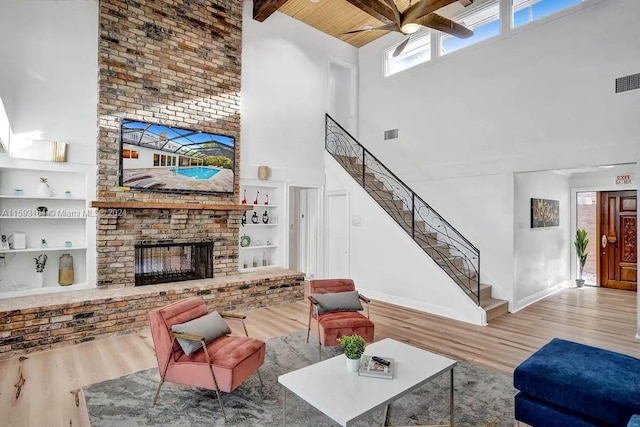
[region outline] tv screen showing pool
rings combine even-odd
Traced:
[[[234,137],[124,119],[121,128],[121,156],[120,185],[138,190],[186,193],[233,193],[234,189],[235,142]]]

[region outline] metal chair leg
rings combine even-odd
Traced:
[[[257,370],[257,374],[262,387],[264,387],[264,385],[261,375],[259,368]]]
[[[163,385],[164,381],[163,378],[160,382],[158,387],[154,398],[153,404],[155,407],[158,398],[161,387]]]
[[[221,400],[219,391],[219,387],[216,380],[214,372],[208,352],[207,346],[203,338],[201,342],[208,365],[211,373],[215,388],[216,395],[224,418],[226,423],[227,419],[226,414]]]
[[[164,382],[169,363],[172,356],[172,350],[175,343],[176,338],[174,337],[172,340],[170,349],[162,372],[161,373],[161,380],[156,392],[153,403],[153,405],[155,405],[159,396],[160,389]]]
[[[311,326],[311,316],[312,318],[311,306],[309,309],[308,323],[308,327],[307,334],[306,343],[309,343],[310,332]]]

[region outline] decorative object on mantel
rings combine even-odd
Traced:
[[[360,365],[361,358],[367,345],[364,338],[356,334],[352,335],[348,335],[337,339],[344,351],[346,357],[347,371],[351,373],[356,373]]]
[[[24,193],[23,189],[21,189],[15,188],[14,191],[14,196],[23,196],[24,194]]]
[[[240,243],[241,247],[247,247],[251,244],[251,240],[250,236],[246,235],[243,235],[241,238]]]
[[[51,197],[52,192],[51,189],[48,184],[48,178],[44,177],[40,177],[40,182],[37,189],[37,195],[40,197]]]
[[[73,257],[69,254],[62,254],[59,259],[59,266],[58,281],[59,285],[64,286],[72,285],[74,281],[74,276]]]
[[[267,166],[259,166],[258,169],[258,179],[263,180],[267,180],[269,176],[270,168]]]
[[[247,221],[247,218],[246,211],[244,211],[242,216],[241,223],[242,226],[246,225]]]
[[[588,247],[589,240],[587,237],[587,231],[583,229],[576,229],[576,238],[574,244],[579,264],[579,278],[575,279],[577,287],[581,287],[584,286],[585,281],[583,278],[583,272],[588,256],[587,245]]]
[[[45,206],[39,206],[36,211],[37,215],[38,216],[40,217],[47,216],[48,212],[48,208]]]
[[[48,258],[46,254],[41,254],[37,257],[33,257],[36,263],[36,285],[39,287],[43,287],[44,283],[43,277],[47,259]]]
[[[267,193],[266,198],[266,200],[264,204],[267,205],[269,205],[269,197]]]
[[[265,211],[262,216],[262,221],[264,224],[268,224],[269,222],[269,216],[267,211]]]
[[[257,212],[254,212],[251,219],[253,224],[258,224],[259,222],[259,218]]]
[[[41,248],[47,248],[48,246],[48,244],[45,238],[41,238],[40,245]]]
[[[241,204],[247,204],[246,193],[246,189],[244,189],[244,194],[243,198],[241,202]]]
[[[257,191],[256,197],[253,203],[255,205],[259,204],[258,203],[258,201],[259,191]]]

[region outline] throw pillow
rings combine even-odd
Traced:
[[[357,291],[353,291],[349,292],[342,292],[327,294],[311,294],[319,302],[318,307],[318,313],[321,314],[334,311],[359,311],[363,309],[359,299],[359,295]]]
[[[178,333],[194,334],[205,337],[205,344],[211,342],[218,338],[227,334],[231,334],[231,330],[227,324],[217,311],[193,320],[180,324],[176,324],[172,326],[172,331]],[[186,355],[190,355],[202,347],[201,341],[194,341],[178,338],[177,340]]]

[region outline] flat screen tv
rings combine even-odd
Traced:
[[[124,119],[121,128],[121,144],[120,185],[134,190],[179,193],[232,194],[234,190],[235,143],[234,137]]]

